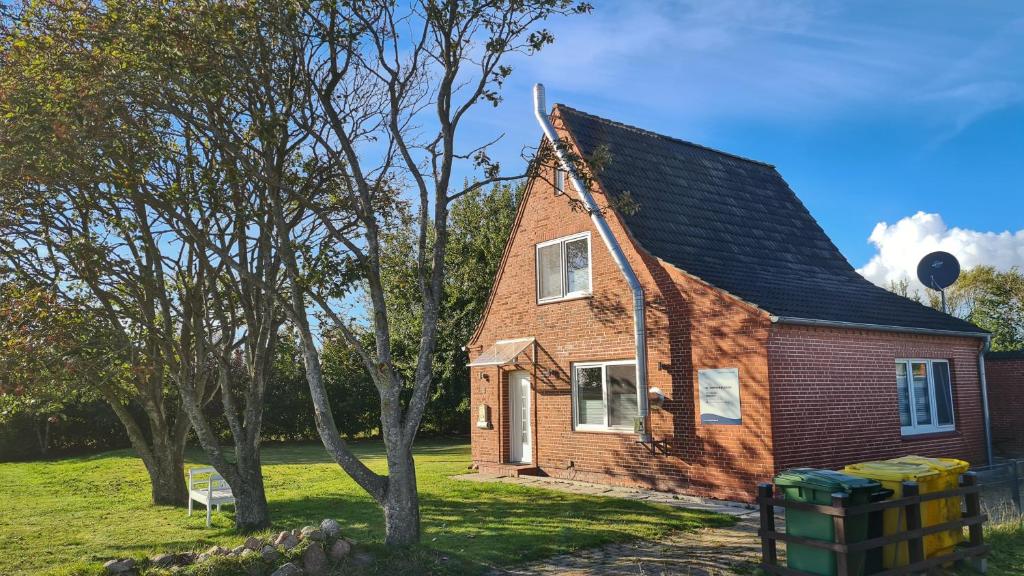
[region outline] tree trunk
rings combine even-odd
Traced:
[[[385,519],[385,544],[404,546],[420,543],[420,514],[415,467],[410,447],[398,450],[402,454],[389,455],[389,472],[385,497],[382,503]]]
[[[33,429],[35,433],[40,455],[44,458],[47,454],[47,447],[48,441],[42,428],[49,426],[48,422],[44,417],[42,425],[38,426],[33,425]]]
[[[184,446],[164,445],[157,443],[151,450],[153,457],[152,463],[147,463],[147,470],[150,477],[152,496],[152,500],[155,505],[186,506],[188,499],[187,486],[184,475]]]
[[[253,532],[264,529],[270,526],[270,516],[265,491],[258,448],[251,447],[239,452],[238,474],[232,486],[236,500],[235,507],[235,522],[236,530],[243,533]]]

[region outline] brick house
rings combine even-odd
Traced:
[[[472,460],[481,472],[540,475],[623,485],[643,486],[721,498],[750,500],[754,484],[793,466],[838,467],[850,462],[912,453],[984,461],[985,441],[979,355],[988,335],[979,328],[876,287],[855,272],[773,166],[604,119],[559,104],[546,117],[540,92],[537,114],[568,157],[607,151],[611,161],[588,181],[591,199],[604,210],[574,210],[568,198],[581,198],[571,161],[541,172],[529,182],[482,321],[468,345],[473,419]],[[639,208],[633,212],[610,209],[608,200],[627,192]],[[633,291],[631,273],[643,292]],[[616,262],[614,244],[625,262]]]

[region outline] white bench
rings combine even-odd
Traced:
[[[188,516],[192,516],[193,508],[193,501],[206,505],[206,526],[211,527],[211,510],[215,505],[219,513],[222,504],[234,504],[235,500],[231,488],[223,478],[211,467],[188,469],[188,489],[189,493]]]

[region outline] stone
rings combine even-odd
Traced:
[[[337,538],[341,532],[341,525],[337,520],[331,519],[324,519],[320,525],[320,529],[326,537],[326,538],[331,539]]]
[[[302,570],[298,566],[293,563],[289,562],[281,566],[270,575],[273,576],[302,576]]]
[[[267,545],[262,548],[261,553],[262,559],[267,562],[270,563],[276,562],[280,557],[280,554],[277,549],[273,546]]]
[[[303,567],[305,572],[313,576],[317,576],[325,573],[328,565],[327,557],[320,543],[314,543],[304,550],[301,557]]]
[[[311,540],[315,542],[320,542],[324,540],[324,533],[319,529],[313,526],[307,526],[303,527],[301,531],[302,539],[307,539]]]
[[[134,573],[135,567],[135,560],[130,558],[128,559],[122,559],[110,560],[103,565],[108,574],[130,574]]]
[[[178,557],[174,554],[159,554],[151,558],[151,563],[155,566],[161,568],[168,568],[178,563]]]
[[[236,556],[240,555],[243,551],[247,549],[245,545],[240,545],[231,550],[231,554],[235,556]]]
[[[337,562],[341,560],[351,552],[352,548],[350,543],[343,539],[339,539],[329,548],[328,555],[332,561]]]
[[[241,552],[240,557],[244,558],[249,556],[252,555],[256,554],[256,551],[250,548],[246,548]]]
[[[278,533],[271,543],[275,546],[280,546],[283,542],[285,538],[291,535],[291,532],[287,531],[283,531]]]
[[[195,560],[195,563],[202,563],[208,560],[212,556],[205,552],[198,555]]]
[[[205,553],[209,556],[227,555],[228,551],[224,548],[215,545],[208,549]]]
[[[261,539],[254,537],[248,537],[244,543],[245,548],[255,551],[259,551],[263,547],[264,543]]]
[[[292,534],[288,533],[279,545],[285,549],[286,551],[295,548],[300,543],[299,538]]]

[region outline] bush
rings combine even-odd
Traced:
[[[16,461],[36,459],[45,457],[125,448],[130,446],[126,432],[114,413],[104,401],[95,400],[66,404],[61,413],[51,418],[37,417],[28,413],[12,414],[0,424],[0,461]],[[46,451],[42,446],[48,425],[49,434]]]

